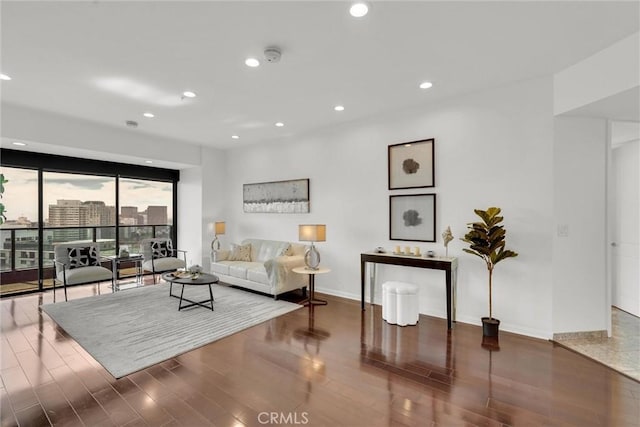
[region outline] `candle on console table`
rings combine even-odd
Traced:
[[[411,251],[409,246],[406,246],[405,249],[405,254],[407,255],[411,255]]]
[[[395,247],[395,253],[401,253],[400,247],[399,245]]]
[[[416,256],[420,256],[421,255],[420,248],[416,246],[415,249],[415,254]]]

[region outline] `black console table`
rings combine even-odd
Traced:
[[[367,263],[378,264],[387,264],[445,271],[446,275],[447,322],[448,329],[452,329],[452,323],[455,322],[455,305],[456,293],[457,269],[458,263],[456,257],[436,257],[428,258],[416,256],[398,255],[383,253],[367,252],[361,254],[361,309],[365,311],[365,275]],[[375,269],[372,279],[372,286],[375,285]]]

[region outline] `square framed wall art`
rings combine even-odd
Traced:
[[[435,139],[424,140],[392,145],[388,146],[388,190],[430,187],[435,187],[435,175],[434,166],[435,162],[434,149]]]
[[[412,195],[393,195],[389,196],[389,236],[390,240],[432,242],[436,242],[436,194],[416,194]]]

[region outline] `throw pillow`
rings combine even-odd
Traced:
[[[252,244],[248,243],[244,245],[231,244],[231,250],[229,256],[226,260],[233,261],[251,261],[251,245]]]
[[[87,247],[78,247],[68,248],[69,264],[69,269],[73,269],[83,267],[94,266],[98,266],[100,265],[97,253],[97,248],[93,246]]]
[[[155,241],[151,242],[152,255],[153,259],[162,258],[166,257],[171,256],[173,250],[172,245],[170,240],[166,240],[164,241]]]
[[[293,256],[293,250],[291,245],[289,244],[286,248],[282,250],[279,256]]]

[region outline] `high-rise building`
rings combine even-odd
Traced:
[[[147,219],[146,224],[155,225],[164,225],[168,223],[167,206],[148,206],[147,211]]]
[[[80,226],[80,207],[82,203],[80,200],[57,200],[56,205],[49,205],[48,225],[51,227],[76,226]]]
[[[59,199],[55,205],[49,205],[49,227],[75,227],[98,226],[110,226],[115,225],[115,206],[106,206],[103,201],[91,201],[69,200]],[[91,234],[90,230],[76,229],[77,230],[54,230],[54,241],[62,241],[77,240],[90,238]]]
[[[135,206],[122,206],[121,209],[121,213],[120,217],[123,218],[133,218],[137,217],[138,213],[138,208]]]
[[[144,224],[142,216],[138,211],[138,207],[134,206],[122,206],[120,215],[119,219],[120,225],[133,225]]]
[[[80,226],[104,226],[115,225],[115,206],[106,206],[104,202],[100,201],[86,201],[82,203],[80,211]]]

